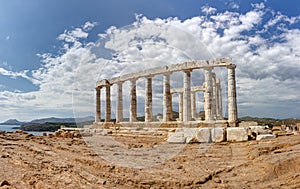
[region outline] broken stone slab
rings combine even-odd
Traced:
[[[254,140],[256,139],[258,135],[265,134],[272,134],[272,132],[269,128],[268,126],[249,126],[248,134],[251,139]]]
[[[244,127],[230,127],[232,128],[227,128],[227,141],[235,141],[237,142],[248,141],[248,129]]]
[[[196,134],[196,139],[201,143],[210,143],[211,141],[211,132],[210,130],[212,129],[208,128],[199,128]]]
[[[225,136],[225,129],[221,127],[214,127],[216,128],[211,128],[211,138],[212,142],[221,142],[225,141],[226,137]]]
[[[258,135],[256,139],[256,140],[260,141],[258,140],[263,140],[272,139],[276,138],[276,136],[272,134],[260,134],[262,135]]]

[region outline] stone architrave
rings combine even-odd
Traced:
[[[205,120],[206,122],[210,122],[213,121],[212,103],[213,88],[212,85],[212,68],[208,68],[206,69],[205,70],[205,85],[204,98],[204,102]]]
[[[163,85],[163,122],[167,122],[172,120],[172,99],[170,87],[170,74],[164,74]]]
[[[183,95],[183,122],[187,122],[191,120],[191,71],[189,70],[184,70],[183,79],[183,90],[184,88]]]
[[[96,117],[95,121],[96,123],[101,121],[101,89],[102,88],[98,87],[96,89]]]
[[[146,94],[145,101],[145,122],[151,122],[153,118],[152,101],[152,77],[148,77],[147,76],[146,81],[145,96]]]
[[[105,122],[110,122],[111,120],[111,98],[110,85],[106,85],[106,109],[105,118]]]
[[[229,65],[231,66],[227,66],[228,74],[228,120],[229,126],[234,127],[238,126],[237,125],[237,118],[238,114],[237,110],[236,93],[236,86],[235,75],[235,71],[236,65]]]
[[[122,84],[124,83],[120,82],[118,83],[117,84],[117,99],[116,104],[117,108],[116,115],[116,122],[122,122],[123,120],[123,101],[122,94],[123,96],[122,91]]]
[[[132,122],[136,122],[137,120],[137,106],[136,89],[136,80],[134,79],[132,80],[130,80],[130,120],[128,121]]]

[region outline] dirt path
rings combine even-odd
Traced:
[[[0,180],[1,188],[300,188],[300,135],[284,136],[271,140],[236,143],[219,143],[206,146],[202,144],[190,144],[185,146],[179,154],[154,166],[146,168],[132,168],[119,166],[103,159],[81,139],[39,137],[18,133],[0,133],[0,140],[1,151],[0,156]],[[155,148],[162,138],[142,136],[115,136],[117,140],[121,142],[129,149]],[[101,146],[108,149],[113,146]],[[116,158],[121,154],[115,153]],[[134,157],[131,161],[135,161]]]

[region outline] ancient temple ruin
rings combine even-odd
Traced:
[[[237,111],[236,90],[235,71],[236,65],[232,64],[232,58],[217,58],[219,59],[207,60],[198,60],[165,66],[147,69],[136,73],[132,73],[108,79],[97,81],[96,86],[96,113],[95,124],[102,124],[101,119],[101,89],[105,88],[106,95],[105,119],[105,123],[111,123],[111,85],[117,85],[116,112],[116,123],[125,124],[123,114],[123,93],[122,86],[125,81],[130,81],[130,109],[129,123],[133,125],[137,123],[142,123],[137,121],[137,104],[136,83],[138,79],[145,78],[145,120],[144,122],[148,124],[153,122],[152,99],[152,78],[158,75],[163,75],[163,110],[162,123],[167,123],[172,121],[172,94],[177,93],[179,94],[179,117],[176,122],[188,125],[188,124],[198,122],[210,123],[221,122],[227,122],[229,127],[235,127],[237,124]],[[227,89],[228,99],[228,120],[223,120],[221,82],[220,80],[213,71],[216,67],[223,67],[227,69],[227,73],[228,85]],[[198,91],[204,91],[204,101],[205,121],[196,120],[196,102],[195,93]],[[194,87],[191,86],[191,72],[198,69],[204,69],[205,75],[205,81],[203,85]],[[170,78],[171,74],[177,72],[183,72],[183,88],[177,88],[171,89],[170,82]]]

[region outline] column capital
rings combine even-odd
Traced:
[[[184,69],[183,71],[184,73],[188,73],[193,71],[193,69]]]
[[[230,69],[236,69],[236,65],[234,64],[230,64],[232,65],[228,65],[227,68]]]

